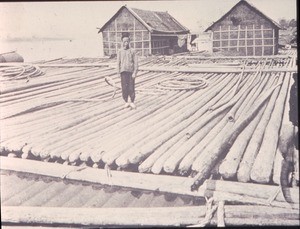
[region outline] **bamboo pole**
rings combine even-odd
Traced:
[[[169,147],[168,151],[161,156],[162,157],[157,158],[157,162],[155,162],[155,166],[156,168],[155,170],[153,167],[152,172],[157,173],[158,173],[161,171],[163,163],[168,157],[175,154],[171,153],[178,148],[178,147],[183,146],[186,140],[189,140],[185,138],[182,138],[182,140],[180,140],[180,145],[178,141],[175,145]],[[210,106],[210,104],[212,104],[216,101],[218,101],[223,94],[221,92],[219,95],[215,97],[197,111],[194,115],[195,117],[199,116],[200,117],[204,110],[204,113]],[[194,122],[193,122],[189,125],[183,130],[178,133],[178,134],[182,136],[187,135],[185,136],[190,136],[190,134],[186,132],[190,132],[194,127],[194,126],[198,126],[198,124],[197,117]],[[160,150],[156,152],[160,152],[157,154],[162,154],[164,153]],[[225,93],[227,89],[224,88]],[[178,159],[181,159],[177,157],[175,157]]]
[[[77,92],[73,90],[82,88],[85,84],[88,84],[93,83],[94,80],[99,81],[99,76],[93,76],[93,78],[89,77],[90,78],[82,80],[77,80],[77,81],[70,84],[64,84],[64,86],[52,87],[50,92],[42,94],[46,97],[48,96],[47,102],[50,103],[57,102],[58,99],[55,96],[57,97],[58,97],[60,93],[59,93],[54,89],[61,89],[65,88],[67,90],[61,90],[62,95],[66,96],[66,93],[70,92],[71,93],[76,94]],[[14,115],[12,114],[20,113],[25,110],[30,110],[28,109],[40,106],[45,105],[45,101],[40,99],[42,97],[39,95],[34,97],[35,99],[31,98],[30,100],[32,104],[30,106],[32,107],[28,107],[28,104],[24,103],[23,103],[21,107],[20,103],[17,108],[15,108],[12,110],[5,109],[5,113],[1,116],[6,117],[8,117]],[[19,104],[22,100],[22,99],[18,101]],[[54,97],[55,98],[51,98],[50,96],[54,96]],[[111,90],[110,87],[109,90]],[[10,105],[5,105],[8,106]]]
[[[215,137],[220,131],[224,128],[228,121],[228,117],[224,117],[212,130],[209,131],[208,135],[204,137],[204,139],[197,144],[183,159],[179,165],[179,170],[181,174],[185,174],[188,172],[194,161],[198,156]],[[231,110],[235,110],[240,109],[240,103],[243,101],[240,98],[239,102],[234,105],[235,106],[231,108]],[[243,96],[247,95],[243,92]],[[206,128],[202,129],[205,130]]]
[[[244,85],[244,86],[234,98],[231,102],[225,104],[218,109],[212,112],[205,116],[201,117],[201,122],[193,126],[190,130],[187,130],[189,134],[195,138],[189,138],[188,142],[192,142],[189,147],[185,145],[187,144],[184,144],[172,153],[165,163],[164,166],[164,170],[167,172],[173,172],[182,159],[188,152],[191,148],[192,147],[201,141],[204,136],[208,133],[210,128],[206,126],[210,126],[212,121],[215,122],[215,118],[219,121],[223,118],[226,113],[226,109],[227,111],[231,106],[236,106],[236,104],[234,105],[234,104],[240,97],[243,98],[246,94],[244,89],[249,89],[247,84]],[[211,103],[206,105],[211,108],[210,104],[211,104],[215,103],[211,99]],[[194,143],[192,141],[196,138],[197,138],[196,142]],[[207,131],[203,133],[202,129]],[[197,134],[196,131],[200,131]],[[198,136],[193,136],[196,134]],[[244,95],[244,96],[240,96],[240,95]]]
[[[218,122],[222,120],[226,114],[226,112],[224,112],[214,118],[200,129],[202,130],[200,131],[194,135],[185,142],[184,143],[177,146],[174,145],[174,150],[171,149],[167,152],[170,152],[170,154],[166,159],[163,164],[163,168],[165,172],[169,173],[173,173],[180,163],[185,156],[203,139],[206,135]]]
[[[230,70],[227,68],[192,68],[182,67],[174,68],[158,67],[152,68],[154,67],[141,67],[140,70],[152,71],[167,72],[181,72],[190,73],[194,72],[194,73],[198,72],[202,72],[227,73],[238,73],[242,72],[242,68],[238,68]],[[262,69],[262,72],[295,72],[298,70],[295,68],[280,68],[276,69]],[[254,69],[249,69],[245,68],[244,72],[255,72],[258,70]]]
[[[84,151],[90,151],[91,158],[95,163],[99,162],[102,156],[103,152],[98,149],[101,147],[101,143],[99,143],[99,133],[103,132],[104,131],[105,133],[105,129],[112,131],[114,129],[110,126],[114,123],[114,124],[119,123],[119,127],[121,127],[125,125],[124,121],[127,121],[124,116],[119,116],[118,119],[120,119],[115,121],[116,122],[111,122],[111,125],[106,125],[106,128],[102,127],[101,123],[97,131],[93,131],[88,135],[89,136],[83,135],[89,139],[88,143],[84,144],[86,146],[81,147],[81,152]],[[71,151],[67,149],[63,152],[67,155],[69,155]],[[114,118],[105,122],[103,120],[103,123],[108,124],[109,121],[114,121]],[[151,101],[143,100],[146,102],[150,105],[151,105],[152,101],[150,100]],[[129,113],[128,112],[128,116],[130,119],[131,114]],[[78,155],[80,153],[79,151],[74,155]],[[80,138],[78,138],[78,141],[80,141]],[[62,158],[63,154],[61,154]],[[130,121],[129,119],[127,120]]]
[[[236,176],[237,170],[244,152],[260,120],[265,110],[266,106],[266,103],[258,113],[256,117],[254,117],[253,121],[249,124],[237,138],[232,146],[229,151],[219,168],[219,172],[222,176],[224,179],[233,178]],[[259,88],[256,92],[256,95],[249,93],[249,97],[252,101],[256,99],[261,92],[264,86],[263,82],[260,86],[260,90]],[[269,80],[269,86],[271,86],[271,80]],[[266,80],[269,77],[265,77]],[[251,105],[251,102],[247,103]],[[268,88],[268,86],[265,87]]]
[[[228,118],[226,115],[213,129],[209,131],[208,135],[193,148],[183,159],[180,163],[179,166],[179,170],[181,174],[186,174],[192,166],[192,165],[196,159],[200,154],[206,148],[209,143],[213,141],[220,131],[222,131],[225,127],[229,128],[229,124],[233,122],[228,123]],[[239,96],[235,96],[240,99],[238,101],[231,109],[231,112],[234,113],[241,108],[241,104],[243,104],[244,99],[247,94],[248,93],[243,92],[242,94],[242,98]],[[251,80],[250,84],[251,86],[253,82]],[[226,126],[227,123],[227,127]]]
[[[39,137],[40,133],[45,133],[45,129],[49,131],[48,132],[50,131],[49,128],[45,128],[45,126],[44,124],[42,129],[40,125],[37,125],[37,129],[36,127],[37,131],[36,129],[35,134]],[[26,128],[26,127],[23,126],[22,128],[25,132],[23,133],[26,135],[28,135],[26,131],[27,131],[28,128],[33,129],[35,129],[35,128],[32,122],[31,123],[31,127]],[[53,123],[49,123],[51,124],[51,128],[55,130],[59,129],[58,126],[53,126]],[[43,123],[41,124],[45,123],[43,119],[41,123]],[[68,117],[66,114],[66,118],[69,118],[71,117]],[[49,143],[49,140],[47,140],[48,142],[46,143]],[[68,111],[67,115],[69,113]],[[60,124],[59,122],[58,124]],[[48,122],[47,123],[48,125]],[[49,138],[49,135],[48,136]]]
[[[153,150],[169,139],[177,133],[181,131],[187,126],[188,126],[194,121],[196,117],[201,116],[208,108],[205,104],[217,95],[216,93],[217,88],[215,89],[209,94],[208,94],[204,97],[198,98],[201,99],[197,102],[196,102],[192,110],[186,111],[186,109],[185,109],[183,117],[177,118],[175,120],[176,122],[164,131],[159,129],[157,133],[158,137],[160,134],[160,139],[155,139],[155,137],[152,141],[148,142],[144,142],[146,143],[141,146],[141,150],[130,155],[129,162],[134,163],[135,163],[145,157],[146,157],[153,152]]]
[[[274,197],[274,200],[280,202],[286,202],[284,197],[281,191],[277,193],[280,188],[279,186],[268,185],[249,183],[234,182],[230,181],[218,180],[206,180],[204,183],[202,188],[206,190],[217,191],[219,191],[227,193],[232,193],[245,196],[246,197],[252,197],[256,198],[263,199],[266,201],[273,198]],[[292,203],[296,204],[299,203],[299,195],[298,193],[299,189],[297,188],[288,188],[291,197]],[[278,194],[275,197],[274,196],[274,194]]]
[[[28,108],[28,104],[27,107],[25,101],[24,102],[20,104],[21,101],[18,101],[18,106],[20,106],[21,107],[16,110],[14,107],[14,114],[7,115],[6,117],[12,116],[16,114],[19,114],[27,112],[31,110],[35,110],[37,108],[41,107],[43,108],[47,106],[47,101],[50,106],[53,104],[57,103],[57,104],[69,101],[72,101],[73,97],[75,100],[79,98],[74,96],[78,96],[79,92],[73,91],[68,88],[66,91],[62,91],[63,95],[65,96],[64,99],[58,99],[58,96],[61,94],[56,92],[50,92],[54,95],[53,96],[47,95],[49,94],[44,94],[45,97],[37,96],[39,97],[34,98],[30,98],[30,100],[33,104],[32,106]],[[101,95],[100,93],[100,97],[102,97],[105,95],[111,94],[111,89],[107,87]],[[75,85],[77,86],[73,86],[73,89],[84,89],[82,85]],[[37,100],[42,98],[46,99],[42,105],[41,103],[42,102]],[[96,96],[93,94],[89,93],[88,96]],[[98,87],[98,89],[100,85],[95,85],[97,86],[93,86],[94,88]],[[85,89],[86,93],[87,91],[88,93],[88,88]],[[9,106],[13,106],[14,104],[10,105],[6,105]],[[83,93],[85,91],[83,91],[79,93]],[[95,94],[99,96],[99,91],[98,94]],[[88,99],[92,97],[87,98]],[[20,105],[22,104],[23,106]]]
[[[144,119],[139,119],[139,120],[133,127],[132,125],[130,129],[127,129],[126,134],[124,133],[120,133],[119,137],[115,138],[111,135],[106,136],[105,141],[103,138],[103,143],[105,144],[101,147],[107,154],[104,158],[105,163],[109,162],[111,163],[120,155],[127,149],[131,148],[133,143],[137,141],[141,138],[148,135],[150,130],[151,129],[146,129],[149,125],[149,128],[153,127],[153,126],[152,122],[144,122],[147,120],[143,118]],[[154,123],[158,123],[162,121],[168,114],[173,108],[169,107],[172,109],[167,109],[163,112],[159,112],[158,108],[155,111],[152,116],[153,116],[152,120]],[[181,104],[191,99],[191,98],[192,97],[183,95],[183,96],[173,99],[170,104],[167,105],[167,107],[170,105],[178,103]],[[143,123],[147,124],[146,125],[144,130],[142,134],[138,126]],[[124,145],[118,144],[122,142],[126,145]],[[133,138],[133,136],[139,137],[137,138]],[[124,138],[128,139],[124,142]],[[113,142],[109,139],[113,139],[114,144]],[[106,159],[105,159],[106,156],[108,158]]]
[[[143,142],[138,143],[145,148],[149,148],[146,153],[148,156],[150,152],[151,153],[154,148],[167,140],[180,131],[180,127],[182,130],[186,125],[180,124],[182,125],[177,125],[183,120],[188,123],[187,118],[191,116],[191,114],[195,113],[202,104],[205,104],[209,97],[204,96],[205,92],[211,88],[206,88],[202,91],[198,91],[198,93],[193,93],[193,96],[188,99],[190,104],[194,104],[193,109],[187,110],[185,108],[186,101],[183,103],[178,104],[171,109],[166,110],[164,115],[160,114],[158,117],[160,122],[154,121],[157,123],[149,129],[145,130],[141,133],[139,128],[135,130],[139,133],[139,136]],[[124,152],[117,150],[111,150],[115,152],[110,154],[107,150],[107,157],[105,154],[103,157],[103,161],[110,164],[119,156]],[[133,160],[137,161],[136,162],[141,160],[141,157],[144,157],[146,155],[143,153],[139,153],[145,151],[141,149],[143,151],[133,152],[132,157],[132,161],[129,159],[134,164]],[[146,136],[148,138],[152,137],[161,135],[159,139],[154,138],[152,141],[156,141],[156,143],[150,142],[143,137]],[[172,131],[173,135],[167,134],[162,135],[160,134],[165,133],[172,128],[178,128],[174,131]],[[172,110],[177,111],[181,110],[184,111],[182,115],[179,116],[172,112]],[[166,123],[164,116],[173,121]],[[168,137],[168,139],[162,141],[163,136]],[[196,94],[200,94],[200,97],[197,97]],[[152,133],[150,137],[148,135]],[[133,147],[131,144],[129,147]],[[155,131],[153,134],[153,129]],[[164,126],[164,128],[161,127]]]
[[[149,171],[153,165],[154,162],[169,148],[173,145],[180,139],[185,135],[184,131],[182,131],[164,144],[160,147],[152,154],[151,154],[149,158],[146,159],[139,167],[139,171],[142,172]]]
[[[291,158],[291,156],[289,153],[290,148],[293,147],[291,144],[292,143],[291,138],[293,138],[294,134],[293,126],[291,122],[289,120],[289,106],[290,94],[289,92],[292,84],[292,80],[290,80],[288,88],[288,91],[285,103],[283,114],[282,124],[281,125],[279,137],[277,151],[276,149],[276,154],[274,159],[273,172],[273,177],[272,179],[275,184],[280,184],[280,177],[282,165],[282,161],[284,160],[283,155],[286,157]]]
[[[144,71],[149,71],[170,72],[208,72],[229,73],[229,72],[233,73],[237,73],[241,72],[242,68],[236,68],[231,70],[225,67],[219,68],[206,67],[202,68],[191,68],[181,67],[173,68],[167,67],[169,68],[163,67],[150,67],[143,66],[139,67],[139,70]],[[68,67],[66,68],[75,67],[104,67],[115,68],[115,64],[106,65],[108,64],[40,64],[39,67]],[[282,69],[270,70],[269,69],[261,70],[267,72],[272,71],[270,72],[277,71],[282,71],[286,72],[291,71],[291,72],[295,72],[298,70],[295,68],[280,68]],[[254,69],[246,69],[243,71],[248,72],[256,72],[256,70]],[[7,63],[3,65],[4,66],[9,66],[9,63]]]
[[[68,84],[72,85],[77,82],[88,82],[86,78],[82,79],[79,74],[85,74],[89,76],[91,75],[95,76],[95,75],[100,73],[100,75],[111,74],[114,72],[109,69],[101,69],[97,70],[93,69],[81,69],[74,71],[63,72],[54,76],[48,75],[42,79],[39,78],[30,84],[26,86],[23,85],[19,88],[14,85],[13,89],[4,91],[2,97],[1,95],[2,101],[6,98],[6,101],[10,101],[11,97],[16,98],[17,95],[19,99],[23,99],[30,96],[38,95],[37,94],[51,91],[51,89],[56,88],[63,85],[68,85]],[[96,79],[98,78],[93,77]]]
[[[220,102],[222,103],[219,103],[215,104],[212,108],[211,106],[211,110],[214,110],[220,107],[221,107],[230,101],[234,96],[237,92],[240,85],[240,81],[241,82],[243,78],[244,68],[243,69],[241,74],[240,74],[238,82],[236,83],[234,88],[232,89],[232,93],[224,100]]]
[[[77,126],[73,126],[75,127],[69,130],[68,129],[68,134],[63,135],[68,138],[69,141],[80,142],[83,136],[91,140],[88,142],[92,143],[94,138],[95,139],[99,138],[99,132],[100,130],[103,134],[102,130],[109,129],[113,122],[115,124],[117,123],[112,121],[115,121],[122,122],[122,120],[126,120],[126,118],[130,118],[130,114],[127,113],[125,117],[120,116],[115,119],[111,117],[107,116],[103,116],[103,120],[96,117],[96,122],[91,122],[91,118],[89,121],[89,125],[82,126],[82,132],[78,132],[74,135],[73,129],[77,130],[81,129]],[[61,150],[65,150],[69,151],[69,147],[75,144],[72,143],[74,142],[70,142],[70,145],[65,145],[67,144],[63,141],[58,141],[59,145],[56,144],[51,146],[52,147],[52,151],[51,156],[54,157],[61,157]],[[45,141],[46,147],[47,145],[47,141]],[[89,127],[90,125],[90,128],[86,128]],[[68,154],[68,152],[65,153]]]
[[[274,90],[276,91],[272,94],[265,111],[260,121],[253,134],[253,135],[248,144],[242,160],[240,164],[237,172],[237,176],[238,180],[242,182],[246,182],[250,181],[250,172],[261,143],[265,129],[269,121],[271,115],[273,111],[274,106],[279,93],[279,88]]]
[[[282,119],[284,106],[288,88],[290,77],[285,77],[277,100],[273,111],[273,115],[272,115],[265,132],[263,141],[252,168],[250,176],[252,180],[259,182],[263,182],[265,183],[270,181],[273,166],[273,162],[278,142],[278,134],[280,130],[280,124]]]
[[[108,125],[106,125],[108,126],[106,127],[111,129],[112,128]],[[96,133],[92,135],[96,135],[94,136],[97,137],[97,133]],[[122,116],[121,115],[120,120],[122,120]],[[128,114],[128,117],[130,117],[130,114]],[[136,119],[131,119],[134,121]],[[99,134],[98,135],[99,137]]]
[[[274,86],[268,90],[257,100],[255,105],[252,111],[248,113],[241,117],[241,121],[237,121],[231,130],[227,132],[223,135],[219,134],[215,139],[214,143],[217,143],[217,145],[209,145],[200,155],[197,159],[193,164],[193,169],[199,172],[194,179],[195,181],[193,188],[198,186],[203,183],[204,179],[206,179],[210,171],[214,166],[220,155],[225,151],[229,149],[239,134],[252,119],[261,108],[265,101],[270,97],[273,92],[279,85]]]
[[[237,169],[239,165],[241,159],[243,155],[244,150],[247,146],[248,142],[252,136],[253,132],[255,129],[262,116],[266,106],[264,105],[257,115],[253,120],[243,131],[237,138],[234,142],[221,165],[220,165],[219,169],[219,173],[221,174],[224,179],[234,178],[236,175]]]

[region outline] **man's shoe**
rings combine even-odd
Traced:
[[[132,109],[136,109],[136,105],[133,103],[129,103],[129,104]]]
[[[130,104],[129,103],[125,103],[124,106],[124,108],[126,108],[130,107]]]

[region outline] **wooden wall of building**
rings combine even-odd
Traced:
[[[240,6],[236,8],[228,15],[224,19],[217,23],[212,27],[213,37],[213,51],[228,51],[233,54],[245,56],[252,56],[273,55],[278,53],[278,28],[274,26],[271,22],[248,7],[244,5],[240,5]]]
[[[181,47],[178,46],[178,36],[176,35],[160,35],[162,36],[156,35],[152,35],[151,38],[151,40],[152,54],[157,55],[170,55],[176,53],[186,52],[187,50],[187,44],[185,40],[185,44]]]
[[[151,46],[151,40],[150,33],[143,24],[138,21],[125,7],[116,18],[110,22],[106,28],[102,31],[103,39],[103,45],[104,55],[112,55],[117,53],[117,51],[121,46],[121,38],[123,32],[128,32],[130,35],[131,43],[131,47],[135,49],[139,53],[137,54],[145,56],[149,55]]]

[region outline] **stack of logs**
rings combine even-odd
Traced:
[[[4,81],[1,87],[1,155],[42,160],[53,162],[79,165],[83,164],[102,168],[106,165],[114,169],[156,173],[164,173],[187,176],[196,175],[197,180],[203,180],[214,174],[220,175],[225,179],[231,179],[243,182],[272,183],[279,184],[282,157],[278,147],[279,136],[283,130],[282,126],[288,122],[289,92],[292,82],[292,71],[280,71],[281,68],[294,68],[296,64],[296,57],[287,57],[251,59],[210,59],[209,63],[212,69],[222,65],[228,67],[228,72],[223,73],[207,72],[181,72],[175,71],[163,72],[152,70],[140,70],[136,81],[137,97],[137,110],[124,110],[120,90],[113,99],[112,95],[113,88],[105,83],[105,77],[111,77],[119,86],[120,80],[111,64],[113,60],[101,60],[97,66],[89,65],[82,66],[85,60],[55,60],[40,68],[47,73],[28,82]],[[179,57],[168,59],[163,57],[161,61],[144,59],[140,62],[142,67],[167,67],[184,66],[196,69],[203,64],[208,64],[207,59],[190,59]],[[191,79],[198,78],[206,86],[196,89],[184,87],[185,90],[162,89],[157,86],[163,81],[181,78],[183,86]],[[233,65],[244,66],[239,73],[229,71]],[[298,160],[295,160],[294,167],[298,169]],[[54,65],[65,63],[66,67]],[[256,71],[247,71],[248,67]],[[271,70],[264,73],[264,69]]]

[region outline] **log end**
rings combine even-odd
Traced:
[[[61,157],[61,159],[65,161],[68,160],[69,160],[69,153],[67,152],[63,152],[60,157]]]
[[[142,164],[138,167],[138,171],[141,173],[146,173],[151,171],[150,167],[148,166],[142,166]]]
[[[30,156],[29,155],[28,153],[22,153],[21,157],[23,158],[21,159],[26,159]]]
[[[90,159],[90,155],[87,153],[81,153],[79,156],[80,160],[86,162]]]
[[[76,153],[72,153],[69,157],[69,161],[72,163],[78,161],[79,157],[81,153],[82,152],[74,152]]]
[[[170,164],[165,165],[163,166],[163,170],[167,173],[173,173],[175,170],[175,166]]]
[[[95,163],[91,166],[94,168],[99,168],[99,165],[96,163]]]
[[[55,154],[51,154],[47,152],[43,151],[44,152],[40,152],[39,156],[40,156],[42,160],[48,158],[49,156],[53,159],[55,159],[59,158],[59,156]]]
[[[16,158],[18,156],[14,153],[9,153],[7,157],[12,158]]]
[[[95,152],[92,152],[90,156],[91,160],[95,163],[99,163],[101,159],[102,160],[103,160],[105,164],[107,162],[104,160],[108,160],[108,155],[104,153],[106,152],[104,151],[100,151],[102,152],[97,151],[93,151]]]

